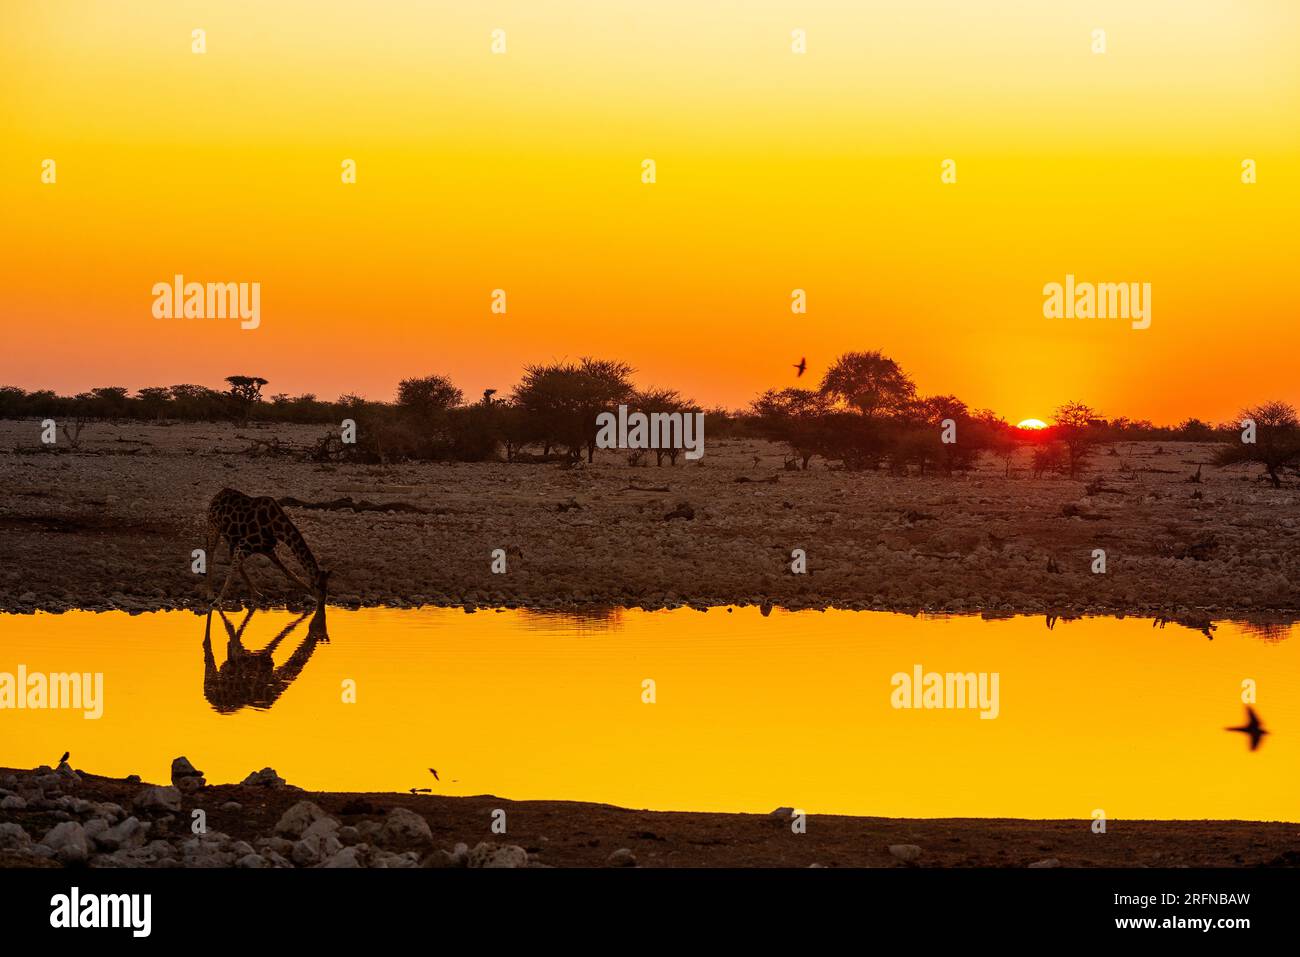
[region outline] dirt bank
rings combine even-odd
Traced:
[[[1031,478],[1020,461],[1009,479],[1000,460],[964,477],[907,477],[828,470],[784,471],[781,447],[752,440],[713,440],[701,461],[671,468],[635,467],[607,452],[592,466],[486,463],[376,467],[306,463],[280,454],[249,455],[254,439],[306,446],[323,430],[306,426],[92,424],[77,451],[39,452],[36,421],[2,421],[0,436],[0,611],[188,607],[201,601],[201,581],[190,570],[192,550],[202,546],[206,502],[223,486],[315,503],[342,499],[409,508],[405,511],[289,508],[321,562],[334,570],[331,601],[341,605],[495,604],[549,607],[585,603],[649,606],[747,604],[1004,613],[1105,612],[1201,618],[1300,618],[1300,488],[1269,489],[1251,469],[1218,470],[1209,464],[1212,447],[1185,443],[1123,443],[1101,450],[1085,479]],[[271,604],[298,598],[279,572],[257,558],[250,573]],[[807,575],[790,573],[791,551],[807,553]],[[492,551],[507,552],[507,573],[492,574]],[[1093,573],[1096,549],[1106,551],[1106,573]],[[226,572],[224,548],[216,570],[219,582]]]

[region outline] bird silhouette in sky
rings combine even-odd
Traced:
[[[799,363],[794,365],[797,371],[797,377],[801,377],[806,370],[806,357],[802,357]]]
[[[1245,725],[1226,728],[1225,730],[1242,733],[1248,735],[1250,739],[1250,750],[1253,751],[1257,749],[1263,736],[1270,733],[1263,728],[1256,714],[1252,708],[1247,706],[1248,721]]]
[[[69,760],[70,756],[70,752],[65,751],[59,763],[61,764],[65,763]]]
[[[438,773],[434,768],[429,768],[430,773],[435,777],[435,780],[440,780]]]

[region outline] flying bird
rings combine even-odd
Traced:
[[[1270,733],[1263,728],[1256,714],[1252,708],[1247,706],[1248,721],[1245,725],[1234,727],[1225,728],[1225,730],[1247,734],[1250,739],[1250,750],[1253,751],[1257,749],[1263,736]]]
[[[802,357],[799,363],[794,365],[797,371],[797,377],[801,377],[806,370],[806,357]]]
[[[434,768],[429,768],[430,773],[434,776],[435,780],[440,780],[438,773]]]

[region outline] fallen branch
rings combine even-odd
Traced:
[[[444,514],[446,510],[430,510],[406,502],[377,503],[353,500],[349,495],[335,500],[320,502],[308,502],[289,497],[279,499],[279,504],[283,507],[291,507],[322,510],[351,510],[355,512],[397,512],[421,514]]]

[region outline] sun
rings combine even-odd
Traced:
[[[1041,420],[1036,418],[1028,418],[1017,423],[1017,428],[1027,430],[1039,430],[1047,428],[1047,424]]]

